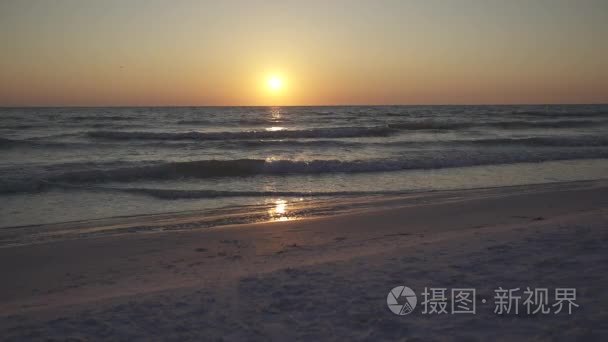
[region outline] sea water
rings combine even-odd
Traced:
[[[552,106],[354,106],[332,107],[197,107],[111,108],[0,108],[0,227],[8,227],[120,216],[199,210],[211,212],[216,208],[246,208],[253,205],[279,203],[287,217],[290,203],[319,200],[338,202],[345,197],[392,194],[419,191],[504,186],[608,178],[608,105],[556,105]]]

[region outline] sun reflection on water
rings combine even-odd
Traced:
[[[271,119],[273,122],[277,122],[281,121],[282,116],[280,107],[271,107],[270,110]]]
[[[280,199],[278,199],[274,201],[274,206],[269,209],[268,212],[271,221],[287,221],[293,219],[290,217],[288,217],[288,204],[286,200]]]
[[[281,131],[286,129],[285,127],[275,126],[271,127],[265,128],[266,131]]]

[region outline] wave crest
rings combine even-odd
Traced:
[[[432,169],[531,162],[601,158],[608,158],[608,150],[591,148],[584,151],[579,150],[547,152],[542,153],[517,151],[512,153],[501,151],[486,153],[479,151],[447,151],[439,155],[422,154],[400,159],[330,160],[315,160],[309,161],[248,159],[226,160],[206,160],[183,162],[172,162],[148,165],[141,165],[122,167],[111,166],[107,168],[59,173],[45,177],[38,177],[26,179],[4,178],[0,180],[0,193],[7,193],[39,191],[56,186],[110,182],[127,182],[143,180],[195,178],[245,177],[264,175],[314,174],[383,172],[418,169]]]
[[[268,131],[264,130],[254,131],[230,132],[149,132],[140,131],[138,132],[118,131],[94,131],[86,133],[89,137],[96,138],[116,140],[129,140],[133,139],[146,140],[240,140],[263,139],[304,138],[338,138],[361,137],[381,137],[388,136],[396,131],[388,127],[337,127],[335,128],[321,128],[305,130],[288,130]]]

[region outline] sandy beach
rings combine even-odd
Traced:
[[[379,200],[370,207],[343,214],[317,218],[164,232],[124,233],[23,244],[0,248],[0,270],[4,276],[0,286],[0,334],[3,340],[235,340],[484,340],[536,339],[541,340],[599,340],[608,335],[608,296],[603,289],[608,282],[608,256],[605,245],[608,241],[608,183],[595,181],[456,191],[440,191]],[[498,288],[577,288],[576,305],[572,313],[526,315],[521,305],[519,314],[498,315],[494,311],[494,290]],[[477,314],[422,314],[421,294],[425,288],[476,288]],[[389,312],[386,300],[391,288],[408,285],[418,296],[418,306],[410,315],[400,316]],[[146,218],[146,223],[171,224],[178,220],[196,223],[196,216]],[[122,224],[137,224],[137,218],[131,218]],[[117,219],[106,224],[117,225]]]
[[[0,1],[0,286],[0,341],[517,341],[608,341],[608,123],[608,22],[608,1],[590,0],[468,1],[386,0],[281,1],[6,0]]]

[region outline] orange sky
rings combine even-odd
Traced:
[[[210,105],[319,105],[342,104],[457,104],[498,103],[608,103],[608,1],[524,0],[503,1],[483,0],[442,1],[153,1],[136,0],[124,1],[51,1],[15,0],[0,2],[0,106]],[[269,91],[266,80],[273,75],[280,76],[285,86],[279,91]]]

